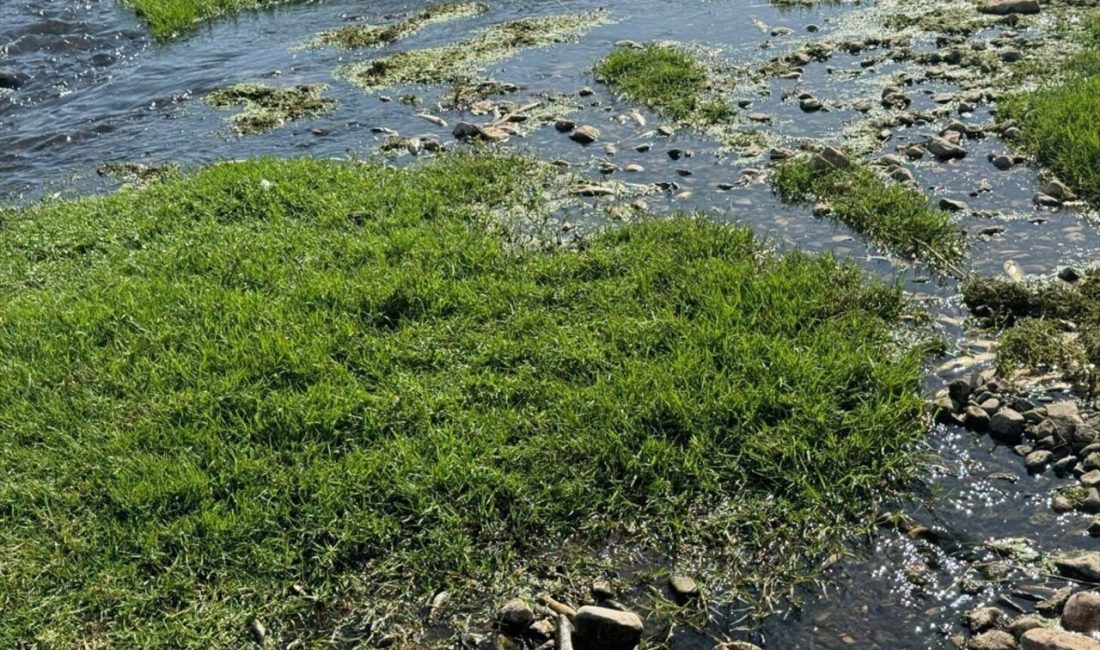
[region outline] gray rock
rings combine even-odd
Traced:
[[[1059,271],[1058,276],[1063,281],[1071,283],[1076,282],[1082,278],[1082,274],[1076,268],[1068,266]]]
[[[1091,582],[1100,582],[1100,551],[1083,552],[1057,555],[1052,558],[1054,565],[1060,574],[1068,577],[1075,578]]]
[[[821,169],[843,169],[850,166],[851,162],[847,156],[839,150],[831,146],[826,147],[813,158],[815,166]]]
[[[575,634],[589,644],[596,644],[595,647],[608,650],[631,650],[639,643],[644,629],[643,621],[635,614],[602,607],[584,606],[579,609],[574,618]]]
[[[978,9],[982,13],[997,15],[1022,14],[1036,14],[1040,13],[1041,8],[1038,0],[989,0]]]
[[[800,100],[800,109],[805,112],[813,112],[820,111],[824,106],[822,102],[815,97],[808,97]]]
[[[1043,620],[1035,615],[1030,614],[1020,616],[1012,620],[1007,627],[1007,631],[1017,639],[1028,630],[1039,628],[1044,626]]]
[[[1048,450],[1039,450],[1029,453],[1025,458],[1025,466],[1029,471],[1036,472],[1042,472],[1053,461],[1054,453]]]
[[[1086,530],[1091,537],[1096,537],[1100,536],[1100,516],[1098,516],[1093,518]]]
[[[1088,471],[1079,478],[1080,482],[1087,487],[1096,487],[1100,486],[1100,470],[1095,469]]]
[[[974,405],[970,405],[966,407],[964,414],[964,421],[967,427],[976,431],[983,431],[987,430],[990,424],[990,416],[988,412],[979,406]]]
[[[745,641],[732,641],[721,643],[715,646],[713,650],[762,650],[759,646]]]
[[[961,201],[944,198],[939,201],[939,207],[944,210],[954,212],[965,211],[969,208],[966,203]]]
[[[1066,185],[1060,181],[1056,180],[1050,180],[1044,187],[1043,192],[1061,201],[1073,200],[1076,196],[1074,192]]]
[[[967,647],[973,650],[1017,650],[1016,640],[1008,633],[1000,630],[991,630],[978,635],[972,639]]]
[[[458,139],[465,139],[480,136],[481,129],[478,125],[467,122],[457,122],[452,131],[453,136]]]
[[[941,137],[932,137],[925,146],[926,149],[940,160],[947,160],[963,158],[967,155],[966,149]]]
[[[1005,616],[1001,610],[995,607],[981,607],[969,612],[966,616],[967,624],[971,632],[978,633],[998,626],[1002,623]]]
[[[998,155],[991,158],[991,161],[994,167],[1000,170],[1005,171],[1010,169],[1016,164],[1013,158],[1007,155]]]
[[[1003,408],[992,417],[990,423],[990,427],[991,435],[1000,441],[1012,444],[1018,443],[1022,437],[1025,426],[1025,421],[1023,415],[1013,409]]]
[[[1100,489],[1093,487],[1088,489],[1087,496],[1081,504],[1080,509],[1085,512],[1095,514],[1100,512]]]
[[[27,75],[19,73],[7,72],[0,71],[0,89],[18,90],[30,79]]]
[[[573,132],[569,136],[571,140],[585,145],[590,144],[596,141],[600,134],[599,130],[592,126],[584,125],[575,128]]]
[[[496,622],[501,629],[509,631],[521,631],[531,626],[535,619],[534,613],[530,606],[523,600],[518,598],[514,598],[503,604],[498,610],[496,616]]]
[[[1057,617],[1061,612],[1065,604],[1074,591],[1071,587],[1063,587],[1046,599],[1036,604],[1035,610],[1046,617]]]
[[[1066,602],[1062,612],[1061,625],[1067,630],[1082,633],[1090,636],[1100,632],[1100,595],[1092,591],[1082,591],[1072,595]]]
[[[1066,631],[1047,628],[1037,628],[1025,632],[1021,638],[1021,650],[1100,650],[1100,643],[1087,637]]]
[[[669,586],[675,595],[681,598],[691,598],[699,595],[699,588],[694,579],[685,575],[673,574],[668,579]]]

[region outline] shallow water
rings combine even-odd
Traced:
[[[599,180],[598,162],[641,163],[644,173],[614,172],[612,178],[634,183],[675,181],[690,197],[650,196],[645,200],[657,210],[704,210],[716,218],[747,225],[777,245],[849,256],[880,278],[901,282],[940,316],[940,328],[959,354],[967,352],[955,280],[883,254],[844,226],[812,217],[810,208],[781,206],[763,181],[720,191],[716,184],[737,182],[743,167],[766,168],[766,159],[742,159],[705,136],[682,131],[666,139],[652,132],[661,120],[643,108],[647,126],[615,119],[637,108],[614,98],[590,77],[590,66],[620,39],[689,41],[721,49],[728,61],[758,64],[809,39],[828,37],[861,8],[850,4],[783,12],[768,3],[731,0],[491,1],[488,14],[430,27],[385,49],[356,51],[294,49],[314,34],[360,16],[374,23],[420,6],[401,2],[340,0],[286,6],[215,21],[182,40],[163,45],[153,42],[135,16],[112,0],[4,0],[0,28],[0,73],[24,74],[27,82],[16,90],[0,90],[0,195],[17,204],[51,195],[111,190],[118,183],[95,173],[101,162],[192,165],[259,155],[372,156],[385,138],[371,127],[387,127],[407,136],[434,134],[449,144],[451,132],[414,115],[423,109],[434,113],[443,91],[437,88],[395,88],[371,95],[331,76],[336,66],[396,51],[454,42],[479,27],[516,17],[608,8],[612,23],[596,27],[576,42],[525,52],[489,67],[485,76],[519,85],[516,102],[543,92],[572,93],[587,85],[595,90],[573,119],[600,127],[600,143],[584,148],[548,127],[511,143],[547,159],[568,161],[577,172]],[[769,619],[756,635],[772,648],[946,648],[961,613],[994,597],[991,592],[968,596],[958,590],[967,557],[986,556],[981,544],[992,538],[1027,536],[1044,552],[1096,545],[1084,532],[1085,515],[1054,516],[1046,505],[1052,488],[1063,481],[1050,474],[1028,476],[1012,450],[960,430],[937,430],[926,443],[944,467],[897,507],[945,530],[953,541],[947,551],[887,531],[865,544],[852,544],[853,556],[832,568],[825,590],[805,590],[803,609]],[[954,165],[923,161],[910,165],[930,197],[964,199],[974,211],[997,211],[998,216],[961,216],[970,246],[966,270],[985,275],[998,274],[1010,259],[1028,273],[1047,274],[1063,265],[1100,262],[1100,230],[1076,210],[1039,210],[1030,199],[1042,184],[1038,172],[1023,165],[1002,173],[986,161],[986,154],[1005,152],[1006,146],[993,136],[965,143],[971,154]],[[872,97],[902,64],[860,65],[883,53],[872,50],[809,65],[800,80],[771,80],[764,89],[746,83],[744,98],[772,117],[773,141],[794,148],[801,138],[834,138],[861,116],[843,105],[856,94]],[[289,124],[263,135],[240,137],[229,128],[229,113],[212,110],[200,98],[218,86],[239,81],[264,81],[278,85],[325,82],[341,105],[333,114]],[[710,648],[714,639],[742,636],[733,616],[718,616],[704,634],[681,630],[669,644],[677,648]],[[809,116],[783,97],[786,91],[809,91],[839,108]],[[948,120],[936,126],[894,129],[879,154],[938,131]],[[916,107],[932,107],[931,94],[951,89],[948,84],[926,83],[909,90]],[[924,566],[924,586],[914,586],[905,572]],[[990,122],[988,105],[963,121]],[[691,149],[694,156],[673,161],[669,148]],[[793,34],[773,39],[766,29],[791,27]],[[955,375],[928,376],[929,391]],[[395,99],[414,93],[421,104],[412,107]],[[1005,228],[999,235],[980,235],[990,225]],[[616,142],[619,152],[607,156],[602,144]],[[652,143],[649,152],[635,152],[633,146]],[[975,193],[984,178],[993,190]],[[998,472],[1013,476],[1015,481],[989,477]],[[442,113],[451,125],[462,116]]]

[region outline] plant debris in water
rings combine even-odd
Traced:
[[[443,3],[431,5],[410,17],[389,25],[372,25],[354,24],[322,32],[306,44],[311,47],[336,46],[346,49],[357,49],[388,44],[409,36],[429,25],[475,16],[486,12],[489,8],[484,4],[477,1],[467,3]]]
[[[337,105],[336,100],[322,96],[323,91],[328,87],[323,84],[302,85],[289,88],[279,88],[259,83],[239,83],[212,91],[205,99],[212,106],[219,109],[243,107],[242,111],[233,116],[232,122],[236,130],[243,134],[261,133],[280,127],[288,121],[321,115],[333,111]]]
[[[419,84],[426,85],[467,83],[487,64],[508,58],[525,49],[569,41],[589,29],[607,21],[603,11],[591,13],[582,13],[518,19],[491,26],[468,39],[442,47],[401,52],[377,59],[343,66],[337,70],[337,75],[350,81],[368,92],[400,84]]]
[[[948,212],[932,206],[923,193],[914,188],[882,178],[867,165],[848,161],[836,166],[816,155],[799,157],[778,167],[771,179],[773,187],[782,200],[790,202],[821,202],[817,209],[842,222],[896,254],[914,257],[938,266],[948,266],[961,257],[964,250],[964,236]]]
[[[386,633],[386,606],[415,621],[424,594],[447,589],[455,602],[475,607],[531,576],[556,576],[560,563],[540,550],[585,549],[616,534],[659,553],[693,540],[725,548],[744,588],[793,581],[862,521],[875,500],[910,471],[910,446],[923,435],[917,353],[891,354],[892,330],[904,305],[900,289],[871,284],[857,268],[827,256],[768,253],[747,230],[684,217],[611,228],[576,251],[510,251],[484,215],[523,202],[534,163],[511,155],[453,154],[404,168],[314,160],[260,160],[217,165],[180,179],[105,196],[31,206],[7,213],[0,245],[0,378],[0,456],[4,611],[0,647],[46,639],[55,647],[77,647],[90,637],[110,647],[239,647],[254,617],[261,617],[270,644],[329,639],[349,617],[368,645]]]

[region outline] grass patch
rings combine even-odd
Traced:
[[[837,546],[872,504],[912,467],[907,451],[922,434],[918,354],[896,352],[890,331],[904,305],[899,288],[868,285],[858,269],[827,256],[766,253],[748,231],[685,218],[625,226],[596,237],[578,252],[510,252],[484,215],[515,207],[535,169],[523,158],[452,154],[406,169],[305,159],[220,164],[186,177],[101,197],[1,212],[0,321],[0,549],[0,646],[240,648],[255,616],[280,648],[296,640],[372,644],[444,587],[466,605],[530,579],[551,590],[560,586],[560,549],[581,556],[616,536],[660,554],[693,542],[724,555],[743,590],[805,578],[809,561]]]
[[[168,40],[194,27],[197,23],[230,13],[284,3],[290,0],[124,0],[131,6],[146,20],[154,36],[160,40]]]
[[[864,164],[852,164],[839,168],[820,164],[816,158],[804,156],[779,166],[772,177],[773,188],[784,202],[824,202],[828,204],[830,215],[894,253],[919,259],[934,265],[948,267],[961,257],[964,247],[963,236],[949,213],[933,206],[920,191],[884,179]]]
[[[401,52],[385,57],[343,66],[335,73],[369,92],[403,83],[424,85],[468,83],[485,65],[511,57],[525,49],[540,47],[568,41],[606,20],[601,12],[526,18],[502,23],[487,28],[470,38],[447,46]]]
[[[1085,199],[1094,204],[1100,203],[1100,125],[1094,117],[1100,112],[1100,13],[1093,13],[1086,20],[1080,34],[1081,52],[1065,61],[1056,77],[1060,80],[1031,91],[1013,94],[1001,102],[999,109],[1004,118],[1015,120],[1021,131],[1019,144],[1041,164],[1047,167]],[[1051,78],[1049,66],[1042,70],[1042,79]]]
[[[1019,368],[1034,370],[1044,366],[1055,367],[1064,372],[1068,378],[1083,383],[1087,389],[1094,391],[1098,388],[1095,368],[1100,367],[1100,273],[1093,271],[1072,285],[1063,283],[1021,283],[992,278],[981,278],[969,281],[963,287],[963,301],[970,311],[988,326],[1003,328],[997,369],[1005,375]]]
[[[308,42],[306,46],[315,47],[334,46],[346,49],[357,49],[388,44],[407,37],[430,25],[475,16],[486,12],[489,7],[479,2],[467,3],[443,3],[430,5],[412,16],[389,25],[370,25],[354,24],[322,32]]]
[[[641,49],[631,48],[618,48],[596,65],[595,72],[599,79],[630,100],[641,103],[675,120],[688,120],[702,103],[706,88],[707,74],[705,67],[688,54],[674,47],[650,44]]]
[[[262,133],[282,126],[288,121],[321,115],[333,111],[337,105],[336,100],[321,96],[326,87],[322,84],[302,85],[290,88],[279,88],[259,83],[239,83],[214,90],[205,97],[208,104],[219,109],[242,107],[242,111],[232,117],[233,126],[239,133],[246,134]]]
[[[1066,371],[1076,371],[1085,360],[1080,348],[1067,341],[1061,328],[1054,321],[1027,318],[1020,321],[1005,333],[1001,338],[997,361],[998,371],[1003,375],[1007,376],[1017,369],[1057,368]]]

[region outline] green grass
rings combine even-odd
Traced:
[[[615,50],[597,64],[595,68],[596,75],[611,88],[628,99],[648,106],[672,119],[687,121],[704,102],[707,78],[706,69],[689,54],[674,47],[650,44],[641,49],[621,48]]]
[[[1006,375],[1019,368],[1034,370],[1043,365],[1057,367],[1071,379],[1078,380],[1093,392],[1100,388],[1100,378],[1096,374],[1095,367],[1100,367],[1100,273],[1094,270],[1072,286],[1059,282],[1038,283],[1023,283],[993,278],[976,278],[963,285],[962,299],[970,312],[988,326],[1003,328],[998,359],[998,370]]]
[[[1018,368],[1037,369],[1046,366],[1071,372],[1081,367],[1084,357],[1081,350],[1067,341],[1060,327],[1055,322],[1042,319],[1024,318],[1002,335],[998,352],[997,370],[1006,377]]]
[[[523,158],[450,154],[423,166],[400,169],[310,159],[223,164],[133,191],[0,212],[0,490],[0,647],[242,648],[252,617],[262,620],[275,645],[373,642],[417,619],[422,602],[444,587],[478,620],[488,620],[486,601],[517,586],[568,589],[558,567],[588,558],[618,534],[629,544],[615,559],[701,544],[734,575],[736,594],[806,578],[821,553],[837,547],[877,499],[911,470],[910,445],[921,436],[918,354],[897,352],[890,330],[903,307],[900,289],[869,284],[857,269],[828,257],[768,254],[746,230],[681,217],[612,229],[573,252],[518,252],[506,246],[498,215],[524,201],[537,170]]]
[[[888,250],[900,255],[914,257],[937,266],[949,266],[959,259],[964,249],[963,236],[950,214],[933,206],[920,191],[882,178],[866,165],[856,163],[844,169],[822,169],[809,157],[801,157],[779,166],[771,178],[773,187],[783,201],[805,203],[817,201],[829,205],[830,215]]]
[[[292,0],[124,0],[131,6],[146,20],[155,37],[161,40],[170,39],[193,28],[197,23],[230,13],[284,3]]]
[[[1068,59],[1054,76],[1058,80],[1034,90],[1011,95],[1002,102],[999,108],[1003,118],[1016,120],[1021,131],[1019,144],[1041,164],[1047,167],[1085,199],[1094,204],[1100,203],[1100,125],[1094,117],[1100,112],[1100,13],[1094,13],[1085,22],[1080,34],[1081,50],[1077,55]],[[1048,67],[1041,71],[1043,78],[1051,78],[1052,72]]]

